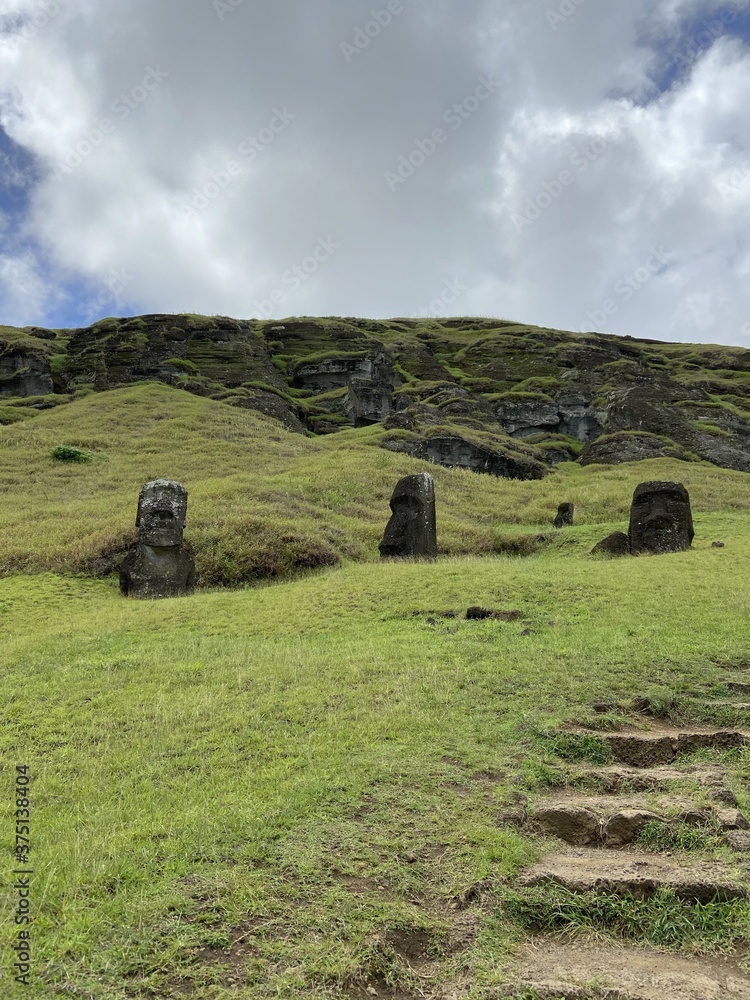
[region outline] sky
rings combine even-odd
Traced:
[[[574,331],[598,331],[665,340],[750,345],[750,2],[724,0],[182,0],[0,0],[0,325],[85,326],[104,316],[186,311],[249,318],[281,318],[295,315],[392,316],[490,316]]]

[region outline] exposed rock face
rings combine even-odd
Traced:
[[[299,431],[303,429],[297,415],[282,394],[286,394],[288,386],[273,363],[265,341],[251,323],[223,317],[197,317],[153,314],[122,321],[106,321],[73,332],[61,376],[68,389],[92,386],[97,391],[145,380],[156,380],[205,396],[261,411],[282,420],[289,429]]]
[[[22,397],[47,395],[53,393],[53,379],[49,359],[45,354],[31,350],[24,346],[12,344],[0,353],[0,397]]]
[[[625,556],[630,554],[630,549],[628,536],[624,533],[616,530],[597,543],[591,551],[592,555],[600,554],[615,557]]]
[[[161,598],[181,596],[192,593],[195,583],[195,567],[193,558],[182,546],[183,533],[187,508],[187,490],[179,483],[167,480],[157,480],[145,484],[140,493],[136,525],[140,529],[138,546],[125,559],[120,568],[120,590],[123,595],[138,598]]]
[[[580,457],[580,465],[601,464],[610,465],[655,458],[675,458],[688,461],[695,459],[686,449],[667,438],[650,434],[626,431],[601,437],[585,446]]]
[[[364,426],[382,421],[387,417],[393,408],[393,395],[395,388],[402,383],[395,371],[393,357],[380,344],[378,349],[372,350],[359,357],[332,357],[300,363],[295,369],[292,381],[294,387],[321,394],[344,388],[348,391],[337,409],[343,411],[355,427]]]
[[[574,518],[574,503],[561,503],[558,508],[558,511],[553,523],[553,526],[558,529],[568,526],[572,526]]]
[[[392,451],[403,452],[413,457],[451,468],[460,468],[510,479],[525,480],[542,479],[548,471],[540,462],[518,456],[506,454],[489,447],[483,447],[465,439],[458,433],[453,434],[433,434],[421,439],[413,440],[393,439],[384,441],[384,447]]]
[[[688,492],[682,484],[671,482],[649,482],[640,484],[635,490],[632,503],[629,533],[629,545],[632,554],[677,552],[690,549],[694,533]]]
[[[434,559],[437,555],[437,544],[434,483],[428,472],[405,477],[398,482],[390,502],[392,515],[379,548],[382,558],[414,557]]]
[[[495,411],[496,418],[510,436],[517,438],[523,438],[539,434],[559,433],[587,442],[601,434],[606,413],[596,409],[590,395],[581,392],[561,391],[555,399],[541,395],[534,399],[518,393],[515,399],[511,393],[499,403]]]
[[[87,328],[71,331],[0,328],[0,398],[36,397],[34,410],[67,401],[77,389],[101,391],[144,380],[154,380],[231,405],[259,410],[294,431],[323,434],[373,423],[412,431],[424,444],[412,453],[446,464],[500,475],[531,479],[529,462],[544,473],[558,462],[576,460],[583,442],[582,464],[631,462],[649,458],[703,459],[724,467],[750,473],[750,351],[716,346],[678,345],[629,338],[531,328],[512,321],[456,317],[448,321],[396,319],[378,321],[350,317],[300,318],[276,321],[160,314],[100,321]],[[447,443],[426,443],[430,437],[447,438]]]

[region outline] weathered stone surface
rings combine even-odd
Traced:
[[[665,727],[658,729],[635,733],[605,733],[601,735],[611,749],[615,759],[622,763],[639,768],[648,768],[672,762],[678,754],[687,754],[704,749],[728,750],[744,746],[748,741],[748,735],[740,731],[696,728],[688,731]]]
[[[510,972],[510,981],[501,995],[507,997],[534,996],[540,1000],[671,1000],[750,1000],[750,978],[731,957],[713,956],[704,958],[679,956],[647,948],[605,943],[584,944],[556,939],[537,940],[516,962]]]
[[[745,831],[750,829],[750,824],[742,813],[736,809],[722,809],[715,812],[716,819],[722,830],[731,831]]]
[[[591,555],[605,555],[613,557],[622,557],[630,554],[628,535],[616,530],[597,543],[591,551]]]
[[[195,583],[195,567],[193,557],[182,546],[187,508],[187,492],[181,484],[171,480],[156,480],[143,485],[139,498],[136,526],[140,529],[138,546],[126,556],[120,567],[120,591],[125,596],[140,598],[161,598],[181,596],[192,593]]]
[[[694,532],[688,492],[682,484],[673,482],[645,482],[636,487],[632,501],[629,534],[630,550],[632,554],[649,553],[655,554],[681,551],[691,548]]]
[[[423,437],[411,439],[396,438],[383,440],[383,447],[391,451],[405,453],[415,458],[432,462],[445,467],[466,469],[471,471],[505,478],[521,480],[536,480],[544,478],[549,470],[540,462],[534,459],[505,452],[498,447],[479,445],[457,433],[429,433]]]
[[[723,730],[697,731],[681,732],[678,737],[677,752],[681,754],[688,754],[704,749],[714,749],[722,751],[740,748],[748,742],[747,734],[734,730]]]
[[[649,767],[669,763],[674,760],[677,750],[677,735],[653,733],[637,734],[603,734],[604,738],[618,761],[637,767]]]
[[[574,503],[562,503],[558,506],[558,510],[552,526],[558,529],[568,526],[572,526],[574,517]]]
[[[730,830],[725,833],[724,840],[731,848],[739,853],[750,853],[750,831],[740,830]]]
[[[547,857],[517,878],[517,886],[532,887],[553,883],[577,893],[594,891],[641,897],[651,896],[661,887],[669,888],[682,898],[704,902],[717,898],[723,900],[747,897],[747,888],[737,881],[722,863],[703,860],[693,862],[675,859],[665,855],[640,853],[627,850],[603,850],[594,848],[571,848]]]
[[[406,476],[398,482],[390,502],[392,515],[379,548],[382,558],[413,557],[434,559],[437,555],[437,543],[434,482],[429,472]]]
[[[608,847],[617,847],[632,843],[638,836],[646,824],[653,821],[660,821],[661,817],[657,814],[646,809],[630,808],[623,808],[608,819],[603,828],[603,840]]]
[[[393,392],[402,382],[395,369],[393,356],[381,345],[377,343],[358,357],[345,356],[325,358],[317,361],[301,362],[296,366],[292,379],[292,387],[305,389],[317,393],[325,393],[346,387],[347,391],[337,406],[329,402],[329,408],[345,415],[356,428],[385,420],[393,409]]]
[[[570,844],[583,846],[598,842],[600,838],[600,821],[595,812],[590,809],[572,804],[560,804],[541,805],[534,809],[531,815],[535,823],[543,832],[556,836]]]
[[[628,431],[624,431],[601,437],[587,444],[581,453],[579,460],[581,465],[601,464],[611,465],[657,458],[674,458],[689,461],[696,459],[687,450],[668,438]]]
[[[581,777],[586,779],[595,778],[602,782],[607,793],[620,793],[624,787],[636,791],[659,790],[675,781],[693,781],[708,787],[720,787],[723,783],[724,777],[723,770],[720,766],[700,763],[685,766],[669,765],[659,765],[652,767],[636,767],[623,764],[615,764],[581,770]]]
[[[0,343],[0,397],[22,397],[47,395],[53,392],[53,379],[48,356],[40,351],[35,351],[22,344],[11,344],[3,350]]]

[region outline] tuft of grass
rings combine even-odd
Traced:
[[[55,461],[67,463],[87,463],[93,461],[94,455],[91,451],[68,445],[59,445],[50,449],[50,455]]]
[[[505,918],[516,921],[523,929],[545,932],[577,928],[590,929],[619,939],[644,941],[670,949],[698,949],[709,952],[729,952],[750,939],[750,905],[746,900],[691,902],[679,898],[673,891],[662,888],[649,898],[621,896],[610,893],[574,893],[559,886],[544,886],[522,891],[506,890],[501,901],[501,912]]]

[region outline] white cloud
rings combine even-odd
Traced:
[[[11,136],[51,168],[67,161],[71,170],[36,187],[26,226],[61,274],[105,284],[113,271],[131,275],[126,297],[144,311],[185,310],[249,316],[322,237],[342,245],[299,289],[286,295],[278,313],[413,315],[454,280],[467,289],[451,307],[454,312],[505,316],[565,328],[578,328],[611,297],[617,306],[602,328],[638,336],[739,342],[750,311],[747,246],[750,134],[745,111],[750,95],[750,56],[740,43],[720,34],[670,92],[659,95],[653,83],[681,17],[712,18],[728,5],[674,0],[633,0],[629,5],[584,4],[553,31],[546,16],[549,0],[510,2],[499,12],[484,0],[404,0],[404,10],[348,63],[339,47],[370,19],[371,2],[279,0],[272,5],[241,4],[221,21],[206,0],[109,0],[107,6],[72,0],[26,43],[0,36],[0,119]],[[449,109],[472,93],[482,73],[494,73],[501,87],[401,185],[390,191],[382,176],[442,124]],[[669,263],[625,299],[614,288],[645,265],[653,248],[663,248]],[[513,216],[550,197],[539,216],[520,229]],[[25,321],[22,306],[5,290],[0,305]],[[22,5],[0,0],[0,15]],[[571,173],[572,183],[559,183],[561,170]]]

